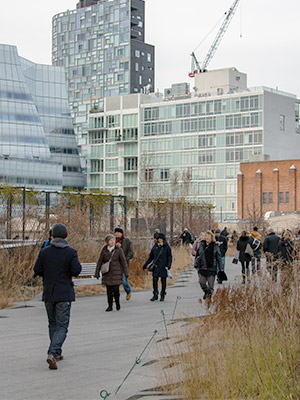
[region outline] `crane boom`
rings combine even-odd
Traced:
[[[238,5],[240,0],[235,0],[234,2],[229,9],[225,14],[225,19],[224,19],[222,24],[205,58],[201,68],[193,51],[192,56],[192,67],[193,65],[197,67],[198,71],[193,70],[193,67],[189,76],[194,76],[194,73],[198,72],[202,72],[206,71],[207,67],[208,66],[216,51],[229,25],[233,17]]]

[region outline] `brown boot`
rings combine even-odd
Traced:
[[[57,370],[55,369],[57,369],[57,365],[56,360],[52,355],[48,355],[47,360],[46,360],[49,365],[49,369]]]

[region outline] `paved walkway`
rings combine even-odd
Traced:
[[[69,334],[63,348],[65,359],[58,364],[58,370],[49,370],[45,360],[48,345],[47,320],[43,302],[36,300],[30,301],[25,309],[21,303],[12,308],[0,310],[0,355],[2,361],[0,365],[0,400],[101,400],[99,392],[104,389],[109,393],[113,393],[125,377],[149,341],[154,331],[159,330],[155,338],[156,343],[147,349],[140,364],[136,366],[117,395],[111,395],[108,399],[131,400],[155,400],[162,399],[174,400],[170,397],[154,395],[146,390],[155,388],[164,382],[160,379],[162,374],[158,364],[152,361],[159,359],[160,350],[158,346],[165,346],[166,333],[161,310],[165,312],[168,325],[168,334],[172,336],[172,327],[170,323],[173,314],[177,296],[181,296],[175,314],[174,319],[205,314],[205,306],[199,304],[198,299],[203,296],[197,280],[196,271],[192,269],[186,276],[178,279],[176,285],[168,288],[165,302],[150,302],[151,291],[133,293],[131,301],[127,302],[123,293],[121,297],[121,310],[106,313],[106,295],[80,298],[72,305]],[[240,266],[233,265],[228,257],[226,267],[229,283],[233,283],[236,275],[240,275]]]

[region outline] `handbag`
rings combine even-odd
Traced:
[[[227,281],[228,279],[226,274],[224,270],[219,270],[217,274],[218,280],[221,281]]]
[[[156,267],[156,264],[155,264],[161,253],[163,249],[164,248],[162,248],[159,253],[157,257],[146,266],[146,267],[149,272],[153,272]]]
[[[239,252],[240,254],[239,250],[237,250],[234,257],[232,261],[233,264],[238,264],[239,258]]]
[[[110,268],[110,262],[112,258],[113,254],[115,250],[113,250],[110,258],[109,261],[106,262],[102,264],[101,269],[101,273],[104,274],[108,273]]]
[[[251,257],[251,259],[254,255],[253,251],[249,243],[248,242],[245,250],[245,254],[249,255]]]

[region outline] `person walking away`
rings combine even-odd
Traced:
[[[172,260],[172,252],[170,247],[166,240],[166,236],[162,233],[158,233],[157,241],[152,248],[149,256],[147,260],[143,266],[143,269],[146,269],[148,264],[153,261],[154,261],[156,267],[154,269],[152,273],[153,279],[153,297],[149,300],[154,301],[158,300],[158,293],[159,295],[158,287],[158,283],[159,277],[161,280],[161,294],[160,301],[165,301],[166,291],[167,277],[168,275],[167,270],[171,270]]]
[[[128,267],[126,259],[122,248],[115,246],[115,236],[111,234],[108,234],[105,239],[106,245],[102,248],[97,264],[95,272],[95,277],[99,280],[101,268],[105,263],[110,262],[108,272],[102,274],[102,284],[106,285],[108,306],[105,312],[109,312],[113,310],[113,299],[115,299],[116,306],[116,310],[119,311],[121,307],[120,306],[120,296],[119,287],[123,282],[123,273],[127,279],[128,275]]]
[[[116,246],[120,246],[123,250],[126,260],[128,268],[128,275],[129,273],[130,262],[133,257],[134,254],[133,245],[132,241],[128,238],[124,236],[124,233],[122,228],[121,227],[117,227],[114,232],[116,239]],[[126,277],[124,273],[123,274],[123,287],[126,293],[126,300],[129,301],[131,297],[131,288]]]
[[[189,229],[185,228],[182,234],[181,234],[179,238],[182,239],[182,244],[185,245],[190,245],[192,243],[192,239],[191,235],[188,230]]]
[[[292,232],[288,229],[284,231],[282,236],[278,244],[278,256],[280,261],[281,273],[281,279],[282,285],[287,291],[290,286],[291,277],[293,273],[293,262],[295,255],[295,245],[294,245]]]
[[[267,236],[264,241],[263,244],[263,250],[266,255],[266,260],[267,268],[272,277],[272,279],[275,283],[277,281],[278,267],[277,263],[278,257],[278,245],[279,243],[280,237],[276,235],[273,228],[269,228],[267,231]]]
[[[216,243],[220,248],[221,257],[222,261],[222,268],[224,272],[225,270],[225,256],[228,249],[228,241],[226,237],[220,234],[222,233],[218,227],[215,231],[215,237]],[[222,281],[217,278],[217,282],[222,285]]]
[[[249,242],[254,254],[254,255],[251,260],[252,272],[252,274],[258,273],[259,275],[261,272],[260,268],[261,266],[261,255],[262,241],[262,237],[259,233],[258,231],[258,227],[255,226],[252,231],[250,235]]]
[[[78,258],[76,250],[70,247],[66,239],[68,233],[65,224],[58,223],[52,228],[53,238],[49,246],[41,249],[34,266],[34,274],[43,277],[43,291],[42,300],[45,304],[48,320],[50,343],[47,360],[50,369],[57,369],[57,361],[63,360],[62,351],[62,347],[67,335],[70,317],[71,302],[75,302],[75,292],[73,287],[72,276],[78,276],[81,271],[81,265]]]
[[[203,299],[211,298],[214,290],[214,286],[215,278],[219,270],[222,270],[222,262],[220,248],[216,243],[213,233],[211,231],[207,231],[205,235],[205,240],[202,240],[198,248],[195,259],[194,266],[198,271],[199,283],[204,293]]]
[[[247,246],[249,243],[249,236],[248,236],[246,231],[242,231],[239,239],[237,243],[237,249],[239,252],[239,261],[241,262],[242,270],[242,276],[243,280],[242,283],[245,284],[246,282],[246,276],[249,280],[250,274],[249,265],[252,257],[246,251]]]

